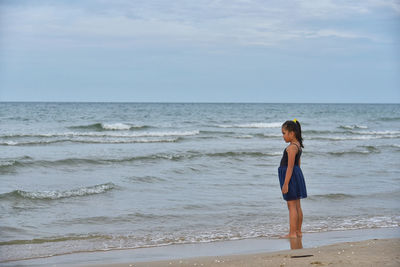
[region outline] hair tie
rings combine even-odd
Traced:
[[[297,123],[297,119],[294,119],[293,122]]]

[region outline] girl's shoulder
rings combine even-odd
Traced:
[[[301,150],[300,146],[294,143],[290,144],[286,147],[285,151],[286,150],[287,151],[292,151],[297,153],[297,152]]]

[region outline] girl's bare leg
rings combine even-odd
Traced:
[[[300,202],[300,199],[299,199],[297,200],[296,201],[296,207],[298,218],[297,224],[297,228],[296,233],[298,237],[302,237],[302,231],[301,231],[303,219],[303,215]]]
[[[284,238],[297,238],[297,233],[298,225],[297,227],[298,221],[297,205],[296,201],[298,200],[291,200],[287,202],[289,212],[289,216],[290,230],[288,235],[284,236]]]

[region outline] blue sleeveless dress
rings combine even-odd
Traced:
[[[288,190],[287,194],[282,194],[284,199],[287,201],[290,200],[295,200],[307,197],[307,193],[306,186],[303,174],[299,164],[300,157],[302,153],[301,147],[298,147],[298,152],[296,155],[293,170],[292,176],[289,182]],[[278,172],[280,184],[280,188],[282,189],[285,179],[288,163],[288,154],[285,147]]]

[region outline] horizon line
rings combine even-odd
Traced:
[[[127,101],[28,101],[11,101],[5,100],[7,101],[0,100],[0,103],[58,103],[62,104],[63,103],[67,104],[78,103],[87,104],[91,103],[96,104],[106,103],[111,104],[400,104],[400,102],[221,102],[217,101],[213,102],[201,101],[197,102],[191,101],[178,101],[174,102],[164,101],[165,102],[159,101],[131,101],[133,102]]]

